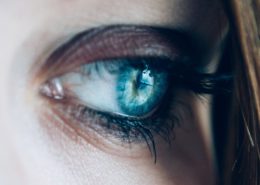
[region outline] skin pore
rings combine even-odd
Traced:
[[[218,1],[196,0],[105,0],[35,0],[13,1],[1,0],[0,12],[1,32],[0,39],[2,43],[0,58],[1,62],[0,75],[1,88],[0,93],[0,151],[5,151],[0,153],[0,184],[41,185],[91,184],[102,185],[118,184],[167,185],[207,185],[214,184],[214,150],[212,146],[211,121],[210,109],[211,103],[211,96],[200,97],[190,92],[177,92],[178,99],[184,102],[190,109],[191,114],[182,110],[180,104],[172,109],[182,115],[180,126],[174,128],[175,139],[171,141],[171,147],[160,137],[156,137],[157,159],[156,165],[147,147],[142,144],[134,144],[130,147],[117,141],[109,141],[105,137],[91,136],[87,139],[77,134],[70,126],[61,124],[59,119],[52,113],[48,118],[45,113],[51,105],[46,103],[45,99],[38,94],[40,85],[35,67],[39,67],[55,49],[80,32],[99,26],[124,24],[153,26],[183,30],[190,33],[203,53],[203,60],[208,61],[208,72],[213,71],[218,63],[228,25],[222,8]]]

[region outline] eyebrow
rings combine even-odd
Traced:
[[[135,25],[111,25],[107,26],[102,26],[86,30],[77,34],[67,42],[63,44],[54,51],[47,60],[42,67],[43,71],[48,71],[49,77],[53,76],[51,74],[55,72],[55,76],[64,73],[63,69],[72,65],[74,66],[93,61],[114,59],[118,58],[141,57],[165,57],[173,60],[177,57],[182,56],[193,58],[193,65],[200,66],[200,60],[202,52],[202,42],[196,42],[195,36],[190,32],[182,30],[151,26]],[[61,62],[63,66],[61,69],[60,64]]]

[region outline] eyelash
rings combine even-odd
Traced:
[[[157,154],[155,143],[154,134],[160,135],[166,142],[170,143],[170,138],[171,132],[174,127],[176,123],[171,116],[171,120],[168,119],[166,123],[162,113],[158,118],[154,114],[155,119],[150,118],[145,120],[132,119],[127,117],[118,116],[118,115],[115,116],[108,113],[105,113],[91,109],[83,105],[78,105],[78,111],[74,110],[76,115],[72,116],[81,122],[86,123],[90,126],[94,125],[93,129],[99,133],[104,134],[103,128],[105,128],[105,136],[109,134],[125,143],[125,142],[129,143],[137,143],[145,141],[149,149],[151,154],[154,158],[155,163]],[[98,125],[102,127],[101,130],[95,126]],[[162,121],[165,124],[161,125]]]
[[[174,79],[174,88],[170,87],[159,108],[156,112],[149,117],[143,118],[139,118],[127,117],[99,111],[91,109],[82,104],[68,89],[67,92],[68,96],[63,100],[57,100],[49,98],[56,105],[62,105],[61,107],[60,114],[66,116],[66,119],[77,122],[85,127],[90,127],[99,134],[110,135],[128,143],[145,141],[156,163],[156,149],[154,136],[157,135],[161,136],[166,142],[170,143],[170,136],[174,137],[173,128],[179,124],[181,117],[178,113],[171,111],[169,102],[179,108],[183,104],[182,109],[190,109],[184,102],[179,103],[174,95],[176,87],[183,89],[198,95],[226,93],[231,91],[227,88],[231,79],[231,75],[215,74],[203,74],[196,66],[191,66],[193,58],[185,57],[179,59],[178,54],[182,57],[182,52],[176,54],[174,49],[170,52],[172,57],[166,58],[158,57],[160,51],[154,54],[155,56],[151,58],[151,54],[147,55],[152,59],[159,60],[171,65],[163,66],[162,70],[166,70],[171,76],[169,80]],[[56,72],[53,76],[52,72],[63,66],[58,63],[62,62],[65,66],[68,66],[75,61],[66,60],[62,61],[63,57],[72,55],[77,52],[77,47],[82,46],[87,42],[88,37],[85,37],[86,33],[82,33],[60,48],[52,55],[43,68],[51,72],[45,75],[52,78],[56,76],[62,75],[62,72]],[[90,55],[94,52],[84,50],[80,48],[81,55],[80,58],[85,60],[85,55],[90,54]],[[144,57],[134,57],[121,56],[125,59],[143,59]],[[157,29],[152,28],[147,30],[156,35],[158,31]],[[165,45],[169,48],[170,37],[167,37],[167,42],[165,41]],[[169,36],[169,32],[165,30],[159,30],[164,34]],[[164,42],[156,36],[155,42]],[[120,53],[117,52],[115,57],[120,58]],[[105,45],[109,45],[110,38],[107,42],[104,41]],[[126,54],[135,55],[134,51],[130,52]],[[52,70],[49,70],[49,66],[54,66]],[[40,92],[45,98],[47,94]],[[134,30],[137,28],[129,27],[130,30]],[[177,37],[172,40],[178,39],[183,37]],[[88,64],[81,64],[77,63],[78,66]],[[99,34],[94,32],[94,36]],[[147,43],[145,43],[144,47],[147,47]],[[94,63],[98,61],[93,60]],[[142,47],[142,45],[137,47]]]
[[[109,133],[120,140],[125,143],[141,142],[145,141],[155,162],[156,162],[157,155],[154,135],[159,135],[168,143],[170,143],[172,133],[180,118],[180,115],[171,112],[169,116],[169,108],[164,99],[161,104],[162,106],[152,116],[145,118],[138,118],[121,116],[95,110],[89,108],[77,101],[73,101],[64,103],[65,106],[71,105],[75,105],[64,111],[69,114],[73,118],[81,123],[84,123],[99,133],[103,132],[95,126],[98,125],[105,129],[106,136]],[[178,65],[174,66],[166,65],[160,70],[165,70],[172,74],[170,78],[174,78],[177,83],[173,88],[183,88],[197,94],[208,93],[206,94],[219,93],[225,89],[220,89],[219,83],[229,79],[229,76],[221,75],[204,74],[200,73],[195,69],[184,65],[181,61]],[[172,94],[173,89],[169,86],[169,90],[164,98],[168,102],[174,101]],[[173,62],[166,59],[158,58],[154,58],[157,60],[164,61],[164,64],[172,64]],[[66,98],[70,100],[75,100],[76,98],[72,96]],[[94,70],[98,71],[98,66]],[[109,68],[109,61],[107,66]],[[138,61],[138,58],[134,59]]]

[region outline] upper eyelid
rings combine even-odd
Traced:
[[[46,71],[48,69],[47,77],[52,77],[52,74],[50,74],[50,65],[53,68],[58,65],[59,61],[62,61],[63,65],[69,65],[73,62],[75,66],[75,57],[84,57],[78,55],[85,55],[84,58],[88,55],[92,55],[92,60],[95,61],[95,57],[98,59],[103,59],[96,55],[94,58],[91,52],[102,52],[98,49],[105,49],[96,45],[95,44],[93,49],[93,42],[97,43],[97,41],[102,44],[102,40],[105,40],[106,42],[111,41],[111,35],[114,37],[121,36],[121,39],[127,39],[122,36],[124,34],[130,34],[129,37],[144,37],[136,41],[142,46],[139,46],[139,49],[145,49],[147,48],[155,50],[150,55],[155,56],[157,51],[158,55],[165,53],[170,57],[176,57],[175,55],[184,51],[198,53],[194,51],[196,47],[191,46],[191,42],[187,35],[177,30],[168,29],[164,28],[160,28],[147,26],[121,25],[113,25],[115,26],[110,26],[95,28],[81,33],[77,35],[54,51],[46,61],[41,68]],[[138,45],[135,43],[125,49],[133,48],[131,53],[127,53],[127,51],[119,52],[119,50],[122,50],[122,40],[118,39],[114,44],[119,46],[116,46],[107,53],[112,56],[105,56],[105,53],[102,57],[122,57],[122,55],[128,56],[133,54],[134,49],[138,49]],[[110,46],[114,43],[105,43],[106,47]],[[60,75],[57,69],[56,67],[55,71],[55,75]],[[143,52],[145,55],[149,54],[149,50],[147,53]],[[81,60],[90,60],[81,58]],[[186,48],[182,50],[180,48]],[[110,38],[107,38],[108,35]]]
[[[195,55],[199,49],[195,49],[190,38],[185,33],[175,30],[157,27],[126,25],[115,25],[113,26],[99,27],[80,33],[54,51],[42,66],[40,66],[38,73],[36,71],[36,77],[42,77],[40,83],[41,85],[54,78],[71,71],[75,70],[82,65],[91,62],[98,62],[98,60],[105,60],[103,61],[119,58],[127,58],[133,56],[137,58],[152,57],[159,59],[165,56],[173,62],[175,63],[177,58],[181,60],[181,64],[185,64],[188,60],[188,67],[197,67],[202,71],[204,70],[200,62],[200,57]],[[125,49],[131,52],[122,52],[120,46],[124,46],[124,39],[132,38],[132,35],[139,43],[141,39],[141,43],[139,46],[133,41],[130,46],[125,46]],[[163,47],[162,49],[151,53],[147,52],[152,56],[147,56],[146,51],[135,53],[136,47],[145,50],[146,48],[150,49],[155,46]],[[110,49],[112,43],[109,36],[110,34],[117,39],[114,47],[111,51],[98,51],[101,48]],[[105,46],[102,46],[104,40],[108,40],[108,43],[105,43]],[[121,33],[126,34],[126,36],[120,38]],[[100,41],[101,46],[96,46],[98,45],[96,41]],[[99,52],[101,52],[101,56],[95,54]],[[102,52],[106,52],[105,56]],[[119,40],[123,38],[123,41]],[[90,48],[94,45],[94,48]],[[200,81],[196,82],[200,84]]]

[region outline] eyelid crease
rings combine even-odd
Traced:
[[[39,72],[38,76],[44,76],[53,77],[58,76],[67,72],[78,66],[99,60],[105,60],[121,58],[142,57],[159,57],[171,59],[173,62],[176,58],[185,57],[191,57],[197,59],[193,60],[199,63],[199,60],[195,56],[195,49],[187,37],[176,30],[146,26],[122,25],[118,25],[116,26],[110,26],[94,28],[90,30],[80,33],[54,51],[52,55],[44,62]],[[194,63],[193,65],[199,65]]]

